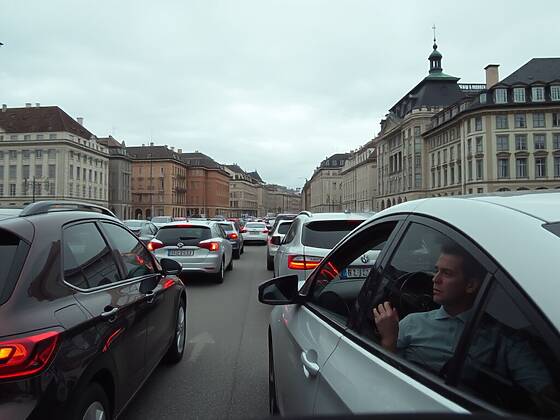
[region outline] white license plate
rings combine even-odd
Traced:
[[[343,277],[346,278],[364,278],[368,276],[370,269],[369,267],[361,267],[359,268],[348,268],[343,271]]]
[[[260,233],[258,232],[249,232],[250,235],[257,235]]]
[[[194,250],[183,250],[177,249],[179,250],[169,250],[169,256],[193,256],[194,254]]]

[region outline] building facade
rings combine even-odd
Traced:
[[[349,156],[341,170],[342,180],[342,210],[348,211],[367,212],[375,210],[375,202],[377,195],[377,158],[374,143],[374,139],[355,150],[350,152]]]
[[[187,168],[180,156],[180,151],[176,152],[166,146],[156,146],[152,143],[148,146],[127,147],[127,153],[132,159],[132,199],[134,219],[150,219],[155,216],[187,217]]]
[[[9,108],[4,104],[0,113],[0,202],[2,206],[22,206],[31,202],[41,200],[78,200],[108,206],[108,192],[109,154],[107,148],[96,141],[96,137],[82,125],[83,119],[75,120],[58,107],[26,104],[24,108]]]
[[[341,172],[350,153],[339,153],[327,158],[321,162],[320,166],[316,168],[312,177],[308,182],[309,194],[309,201],[307,210],[314,212],[337,212],[342,210],[342,177]]]
[[[230,216],[234,217],[253,216],[258,216],[258,183],[242,169],[236,164],[223,166],[230,176]]]
[[[213,217],[219,215],[228,215],[230,212],[230,200],[229,183],[230,177],[224,167],[205,154],[196,151],[192,153],[184,153],[179,149],[180,157],[187,168],[188,187],[187,192],[187,216],[196,215],[200,215],[204,217]]]
[[[432,127],[423,135],[430,158],[428,196],[454,195],[506,191],[560,188],[560,58],[533,59],[503,80],[499,82],[498,65],[486,66],[486,89],[475,96],[455,103],[433,116]]]
[[[128,156],[124,140],[121,144],[111,136],[104,138],[98,138],[97,143],[107,148],[109,152],[109,178],[108,182],[109,198],[108,207],[118,217],[123,220],[133,219],[132,198],[131,187],[132,165],[132,159]]]
[[[297,214],[302,208],[301,193],[283,186],[272,184],[268,184],[264,186],[265,194],[265,209],[262,215],[273,214],[288,213]]]

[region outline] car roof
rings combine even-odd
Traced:
[[[450,224],[481,246],[502,268],[506,270],[560,330],[560,313],[557,302],[558,269],[555,262],[560,254],[560,238],[543,227],[546,221],[560,221],[560,191],[547,193],[490,195],[469,197],[442,197],[417,200],[397,205],[376,214],[372,219],[375,220],[386,215],[401,213],[411,213],[429,216]]]
[[[212,224],[217,222],[202,220],[190,220],[188,221],[175,221],[167,224],[160,229],[162,229],[171,227],[184,226],[182,227],[201,226],[208,227]]]
[[[306,223],[317,221],[342,220],[366,220],[368,217],[364,214],[348,212],[334,212],[330,213],[301,213],[298,217],[302,216],[308,219],[303,222]]]

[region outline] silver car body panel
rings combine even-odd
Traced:
[[[256,241],[263,242],[267,243],[268,239],[268,231],[265,222],[248,222],[243,228],[247,231],[242,233],[243,239],[245,241]],[[260,227],[256,227],[257,223]]]

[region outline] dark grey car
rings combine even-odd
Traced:
[[[144,220],[125,220],[124,223],[145,245],[154,238],[157,233],[158,229],[152,222]]]
[[[232,246],[233,254],[233,259],[239,259],[241,254],[243,254],[244,250],[244,242],[243,237],[240,232],[236,227],[236,223],[231,221],[218,222],[225,232],[227,236],[227,238],[230,242]]]

